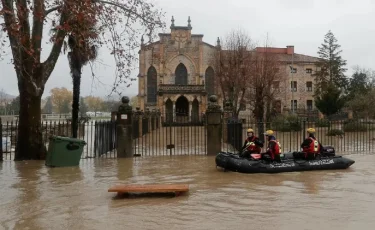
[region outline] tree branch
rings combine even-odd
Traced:
[[[63,7],[61,6],[56,6],[54,7],[44,11],[44,17],[45,17],[49,14]]]
[[[21,65],[20,60],[18,49],[19,47],[19,42],[16,36],[18,32],[15,27],[16,25],[15,14],[13,4],[13,0],[0,0],[2,1],[3,9],[4,15],[3,13],[5,24],[5,28],[6,28],[9,39],[15,65],[15,69],[17,74],[18,81],[22,80],[18,77],[20,76],[19,70],[20,69],[16,67]]]
[[[133,10],[131,9],[126,8],[125,6],[115,2],[106,1],[102,0],[92,0],[93,3],[100,3],[114,6],[119,8],[127,13],[129,14],[127,15],[133,15],[137,18],[138,18],[147,23],[152,24],[154,23],[150,21],[145,19],[145,17],[139,14]],[[47,10],[45,10],[45,16],[46,16],[51,13],[61,8],[63,6],[56,6]]]
[[[34,0],[33,21],[32,37],[31,38],[32,48],[34,53],[34,57],[37,63],[41,62],[40,61],[41,49],[41,45],[43,33],[43,23],[44,17],[43,13],[44,11],[44,7],[43,0]]]
[[[17,14],[20,26],[20,30],[19,28],[20,33],[20,37],[24,37],[22,39],[25,44],[22,44],[22,46],[27,48],[28,50],[30,47],[30,31],[29,16],[29,12],[26,0],[16,0],[17,10]]]
[[[61,51],[63,45],[63,41],[66,35],[65,31],[61,29],[59,29],[55,35],[54,44],[50,53],[48,57],[44,63],[42,63],[43,70],[43,83],[45,84],[47,81],[54,68]],[[65,23],[67,15],[66,15],[65,11],[62,11],[62,12],[59,25],[63,25]]]

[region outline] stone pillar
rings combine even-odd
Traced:
[[[174,100],[173,103],[173,111],[172,112],[173,116],[173,120],[171,121],[176,122],[176,107],[175,109],[176,105],[175,106],[176,102]]]
[[[188,117],[189,115],[188,120],[190,122],[192,122],[192,103],[193,102],[189,101],[189,110]]]
[[[222,134],[221,130],[222,120],[222,111],[220,105],[218,105],[217,101],[217,97],[216,95],[212,95],[209,99],[209,104],[206,111],[207,125],[207,142],[205,143],[208,143],[207,148],[207,155],[214,155],[218,154],[221,150],[222,144]]]
[[[129,97],[124,96],[123,98],[122,96],[122,105],[119,106],[117,114],[117,158],[125,158],[132,157],[133,155],[132,146],[133,148],[132,139],[132,108],[129,104]]]

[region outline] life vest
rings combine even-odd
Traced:
[[[270,150],[268,147],[267,151],[271,151],[272,153],[277,155],[281,154],[282,150],[281,148],[281,144],[276,140],[272,140],[268,142],[274,142],[276,144],[274,148],[275,149]]]
[[[319,153],[320,151],[320,146],[318,141],[313,138],[309,137],[308,139],[312,140],[311,141],[310,145],[308,147],[304,147],[303,150],[304,152],[309,153]]]
[[[256,145],[253,141],[248,141],[246,145],[246,149],[251,152],[259,152],[259,153],[261,152],[261,148]],[[251,138],[254,140],[255,140],[255,138]]]

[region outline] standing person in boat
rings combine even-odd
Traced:
[[[269,155],[272,161],[282,162],[281,161],[280,155],[281,153],[281,146],[279,142],[277,141],[275,136],[274,135],[274,131],[272,130],[267,130],[264,134],[266,137],[268,141],[268,147],[266,152],[261,154],[263,155],[261,156],[268,155]]]
[[[259,138],[254,135],[254,130],[251,128],[250,127],[247,131],[247,137],[242,148],[242,150],[240,156],[243,157],[249,158],[251,154],[255,153],[259,154],[261,153],[261,149],[263,146],[263,144],[261,140],[259,140]]]
[[[313,128],[308,128],[307,131],[308,135],[309,134],[308,138],[305,139],[301,145],[302,150],[304,154],[305,159],[315,159],[318,154],[320,154],[323,149],[321,144],[316,138],[314,134],[315,134],[315,129]]]

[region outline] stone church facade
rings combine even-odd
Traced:
[[[220,41],[218,40],[216,46],[203,42],[203,34],[192,34],[192,28],[190,18],[188,20],[187,26],[175,26],[173,16],[170,28],[170,33],[163,33],[159,34],[159,41],[144,46],[142,38],[141,48],[139,52],[139,85],[138,104],[141,110],[145,111],[146,108],[153,109],[159,109],[166,121],[175,121],[179,119],[191,122],[199,121],[207,106],[209,96],[213,94],[219,95],[219,104],[222,104],[220,93],[214,86],[215,71],[213,66],[215,54],[220,48]],[[280,113],[284,110],[295,110],[298,108],[304,108],[310,110],[314,110],[313,94],[314,80],[312,75],[317,69],[316,64],[319,60],[314,57],[294,53],[294,46],[288,46],[285,48],[267,48],[267,52],[275,53],[279,55],[281,63],[281,67],[286,70],[286,78],[285,82],[275,82],[275,85],[284,85],[283,93],[276,98],[276,110]],[[245,109],[247,110],[241,112],[245,117],[250,115],[250,108]],[[265,52],[265,48],[257,47],[253,52]]]
[[[139,55],[139,88],[138,103],[141,110],[145,111],[145,108],[158,109],[167,120],[173,119],[175,121],[179,118],[192,121],[198,121],[201,115],[205,111],[209,95],[215,93],[213,82],[215,73],[211,65],[216,47],[203,41],[203,35],[199,34],[192,34],[192,29],[189,18],[187,26],[175,26],[172,17],[171,33],[165,33],[159,34],[159,41],[153,43],[147,46],[142,43]]]

